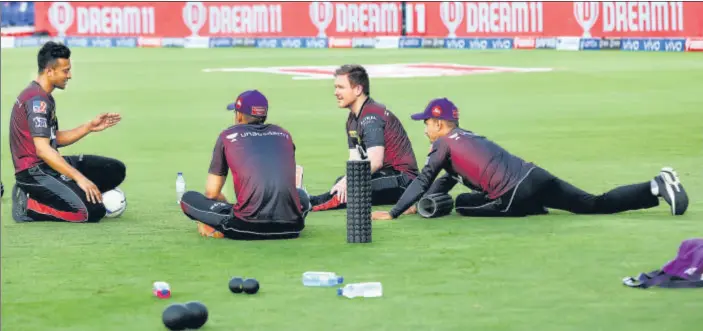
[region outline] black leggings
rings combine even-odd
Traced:
[[[17,187],[28,195],[26,210],[26,218],[20,221],[56,221],[79,222],[98,222],[105,216],[106,210],[102,203],[92,203],[87,200],[85,192],[80,188],[76,182],[54,170],[44,162],[29,169],[20,172],[15,175]],[[90,155],[79,155],[75,156],[64,156],[65,160],[96,185],[102,193],[112,190],[122,183],[126,175],[126,167],[121,161],[106,157]]]
[[[457,213],[466,216],[484,217],[501,216],[513,216],[518,217],[531,215],[548,214],[547,208],[563,210],[578,214],[612,214],[632,210],[651,208],[659,205],[659,199],[651,193],[650,182],[620,186],[600,195],[594,195],[584,191],[553,175],[540,167],[536,167],[520,181],[516,187],[497,199],[490,199],[483,194],[477,193],[465,193],[457,196],[455,203]]]
[[[181,207],[185,215],[192,220],[199,221],[208,225],[220,232],[229,239],[242,240],[290,239],[299,237],[299,235],[304,228],[304,219],[310,207],[309,198],[306,192],[298,188],[298,193],[300,197],[301,207],[303,212],[302,219],[298,222],[277,222],[247,221],[236,217],[233,213],[233,205],[228,203],[218,201],[209,199],[199,192],[189,191],[184,194],[181,200]]]

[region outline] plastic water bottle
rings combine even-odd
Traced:
[[[339,276],[332,272],[322,272],[310,271],[304,273],[302,280],[304,286],[317,287],[326,287],[335,286],[343,283],[343,277]]]
[[[343,296],[348,298],[363,297],[382,297],[382,286],[380,282],[368,282],[366,283],[362,283],[348,284],[342,288],[338,288],[337,292],[338,296]]]
[[[182,197],[184,194],[186,190],[186,185],[184,177],[182,172],[178,172],[176,183],[177,203],[178,204],[180,204]]]

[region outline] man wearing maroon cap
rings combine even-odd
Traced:
[[[235,111],[235,124],[221,132],[217,139],[211,161],[204,195],[193,191],[184,192],[180,206],[187,217],[198,222],[198,228],[201,235],[219,238],[225,237],[237,240],[282,239],[297,238],[304,227],[304,219],[310,208],[309,196],[302,190],[296,188],[296,171],[295,146],[289,132],[275,124],[265,124],[268,113],[268,100],[258,90],[249,90],[239,95],[235,102],[227,106],[227,109]],[[222,192],[226,177],[231,170],[237,202],[233,204],[228,203]]]
[[[660,196],[671,206],[672,215],[683,215],[688,205],[688,197],[673,168],[665,168],[652,180],[636,184],[621,186],[598,196],[590,194],[556,177],[540,167],[511,154],[500,146],[482,136],[460,128],[458,124],[459,114],[456,106],[446,98],[431,100],[424,112],[410,116],[414,120],[422,120],[425,124],[425,133],[433,144],[422,172],[406,190],[398,203],[388,212],[374,212],[371,217],[376,220],[393,219],[404,213],[416,213],[416,207],[412,207],[424,194],[448,193],[459,181],[475,192],[457,195],[455,206],[457,213],[466,216],[486,217],[497,216],[524,216],[548,213],[547,208],[559,209],[579,214],[611,214],[631,210],[651,208],[659,205]],[[446,170],[446,175],[434,181],[441,169]]]
[[[366,159],[370,161],[372,175],[371,184],[373,205],[395,204],[407,186],[418,175],[418,168],[413,149],[407,134],[398,118],[387,108],[370,97],[369,75],[361,65],[343,65],[335,71],[335,94],[339,108],[347,108],[349,112],[346,129],[350,160]],[[311,197],[314,211],[346,208],[346,176],[341,176],[327,193]]]

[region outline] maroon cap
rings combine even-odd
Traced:
[[[268,102],[265,96],[257,90],[250,90],[242,93],[238,96],[235,102],[227,106],[227,110],[232,110],[255,117],[266,117],[268,110]]]
[[[426,120],[432,118],[446,120],[458,120],[458,109],[451,101],[446,98],[438,98],[430,101],[426,108],[425,108],[424,112],[411,115],[411,119],[416,120]]]

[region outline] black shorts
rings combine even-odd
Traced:
[[[482,193],[466,193],[458,195],[455,202],[456,212],[465,216],[484,217],[507,216],[514,217],[547,214],[548,208],[562,210],[578,214],[612,214],[632,210],[652,208],[659,204],[658,198],[651,193],[650,181],[620,186],[599,195],[590,194],[559,178],[539,167],[534,167],[522,178],[515,187],[497,199],[491,199]]]
[[[13,217],[17,222],[40,221],[97,222],[105,216],[106,212],[104,205],[100,203],[95,204],[88,201],[85,193],[75,181],[59,173],[43,162],[33,167],[15,174],[16,186],[13,190]],[[126,175],[126,166],[120,161],[115,159],[91,155],[80,155],[76,156],[64,156],[65,160],[96,185],[101,193],[114,189],[122,183]]]
[[[185,192],[181,200],[181,207],[185,215],[192,220],[199,221],[208,225],[220,232],[227,238],[237,240],[293,239],[298,237],[304,228],[304,219],[310,208],[309,198],[306,192],[301,189],[298,189],[303,212],[303,218],[298,222],[283,222],[251,221],[240,219],[233,214],[233,205],[231,204],[207,198],[202,193],[191,191]]]

